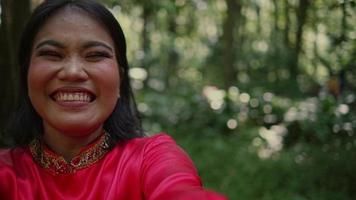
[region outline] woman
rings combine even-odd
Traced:
[[[90,0],[58,0],[45,2],[35,9],[26,27],[20,42],[19,62],[22,70],[21,76],[24,95],[13,124],[14,137],[18,147],[0,151],[0,199],[118,199],[129,200],[150,199],[155,200],[184,199],[226,199],[218,194],[204,190],[196,171],[190,159],[175,143],[169,136],[162,134],[146,138],[142,131],[130,85],[125,40],[122,30],[112,14],[102,5]]]

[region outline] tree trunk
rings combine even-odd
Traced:
[[[222,56],[223,70],[223,84],[225,89],[227,89],[235,83],[237,74],[237,71],[234,66],[235,44],[236,43],[235,30],[238,26],[238,20],[241,14],[241,4],[239,0],[225,0],[227,7],[227,15],[223,24],[222,47],[223,52]]]
[[[302,48],[303,42],[304,25],[305,25],[307,17],[307,12],[310,4],[310,0],[300,0],[299,2],[299,6],[297,12],[297,28],[296,37],[295,35],[296,40],[294,50],[293,57],[292,61],[294,62],[289,66],[291,67],[290,71],[293,78],[297,77],[297,76],[299,72],[299,59]]]
[[[339,38],[337,44],[341,43],[347,40],[347,35],[346,37],[347,33],[346,34],[347,30],[347,15],[348,17],[347,8],[347,2],[343,1],[345,2],[341,3],[342,16],[341,19],[341,33]]]
[[[279,27],[279,14],[280,10],[279,12],[280,9],[278,3],[278,1],[276,0],[271,1],[273,2],[274,8],[274,27],[275,31],[274,29],[275,32],[279,32],[280,28]]]
[[[290,30],[290,19],[289,15],[290,9],[289,1],[288,0],[284,0],[285,5],[284,6],[285,23],[284,24],[284,43],[287,48],[291,47],[290,46],[289,32]]]
[[[150,32],[149,28],[153,13],[152,2],[149,0],[147,0],[142,2],[141,6],[142,8],[142,12],[141,17],[143,22],[143,26],[141,34],[141,48],[144,54],[143,58],[140,63],[141,67],[145,68],[148,74],[151,71],[148,69],[150,65],[151,53],[150,54],[151,49],[150,44],[151,44],[150,37]],[[148,79],[147,79],[143,81],[143,86],[146,87]]]
[[[309,5],[309,0],[300,0],[300,3],[297,15],[298,23],[298,25],[296,34],[296,38],[295,51],[298,56],[302,48],[303,35],[304,29],[303,29],[306,22],[307,16],[307,12]]]
[[[257,20],[257,27],[256,29],[258,33],[261,33],[262,29],[261,18],[261,9],[259,5],[257,4],[255,4],[254,7],[256,12]]]
[[[0,82],[2,86],[0,91],[1,95],[0,100],[0,127],[3,128],[11,111],[14,109],[18,100],[19,82],[19,67],[17,64],[17,52],[20,36],[25,22],[30,14],[30,0],[1,0],[1,16],[0,39]]]
[[[143,11],[142,12],[143,27],[142,32],[142,42],[141,47],[142,45],[142,50],[144,51],[145,55],[149,53],[150,49],[150,45],[149,32],[148,28],[149,24],[150,21],[153,13],[149,2],[147,4],[147,0],[142,4]]]
[[[168,51],[168,56],[166,72],[166,84],[167,88],[169,88],[173,86],[177,83],[177,78],[176,80],[177,75],[179,59],[179,55],[177,51],[175,46],[175,42],[177,35],[177,29],[176,18],[178,14],[177,11],[175,12],[170,14],[168,18],[168,27],[169,39],[169,43],[171,47]]]

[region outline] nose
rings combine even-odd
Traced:
[[[68,60],[64,62],[60,70],[57,75],[60,80],[74,82],[80,82],[84,81],[88,79],[88,75],[84,67],[85,67],[84,63],[77,58],[69,58]]]

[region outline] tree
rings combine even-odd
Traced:
[[[14,108],[18,100],[19,80],[19,67],[16,59],[18,43],[19,43],[21,33],[25,22],[30,14],[30,0],[3,0],[0,2],[1,10],[0,42],[0,82],[2,86],[0,91],[1,95],[0,102],[0,127],[3,127],[8,118],[10,113]]]
[[[224,88],[228,89],[232,85],[233,85],[236,79],[237,72],[234,66],[235,60],[235,50],[234,52],[236,41],[236,32],[235,31],[239,25],[238,22],[239,17],[241,17],[241,8],[242,8],[240,0],[225,0],[227,7],[227,11],[225,20],[223,24],[223,34],[221,38],[223,47],[222,48],[222,57],[224,81]]]
[[[299,71],[299,58],[302,48],[303,44],[303,40],[304,26],[306,24],[307,14],[308,9],[310,5],[310,0],[299,0],[299,5],[296,15],[297,13],[297,29],[295,38],[296,38],[294,49],[294,53],[293,58],[295,59],[292,59],[293,62],[291,66],[291,70],[292,78],[294,75],[294,77],[298,75]]]

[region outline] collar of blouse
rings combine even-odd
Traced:
[[[35,162],[43,168],[47,170],[54,175],[75,173],[77,170],[85,168],[90,166],[96,163],[107,154],[110,150],[108,143],[109,141],[109,134],[104,131],[102,135],[97,139],[89,145],[85,147],[75,156],[69,161],[67,161],[61,156],[57,154],[51,150],[46,146],[42,140],[38,139],[33,140],[29,145],[29,149],[33,158]]]

